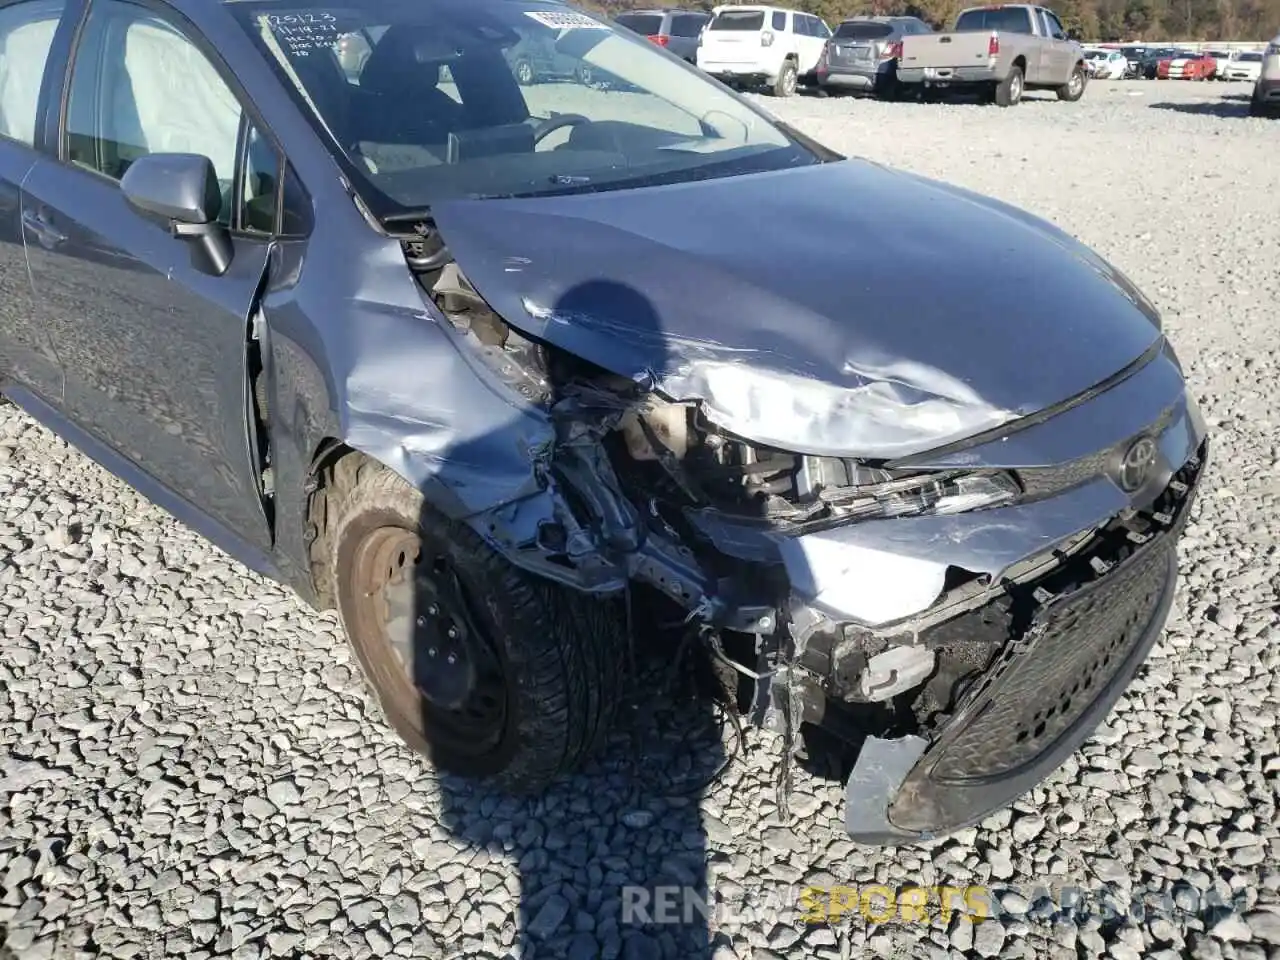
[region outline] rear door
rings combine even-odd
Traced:
[[[59,407],[62,397],[62,375],[53,347],[34,300],[23,242],[20,195],[21,185],[37,161],[37,118],[42,85],[64,6],[62,0],[24,0],[0,5],[0,388],[10,391],[29,391],[51,406]]]
[[[258,547],[271,544],[251,432],[253,421],[247,378],[249,323],[271,244],[281,167],[280,154],[251,115],[216,55],[177,14],[118,0],[94,0],[78,42],[66,102],[59,158],[41,158],[25,179],[22,212],[34,288],[53,335],[65,378],[63,405],[72,421],[183,499]],[[126,203],[118,182],[133,161],[146,153],[193,152],[211,159],[224,194],[220,219],[232,233],[234,252],[228,272],[216,277],[194,268],[187,243],[170,235],[167,224],[142,217]]]
[[[831,36],[831,32],[822,18],[809,14],[797,14],[797,19],[803,19],[803,32],[800,38],[800,72],[803,74],[811,72],[816,68],[827,42]]]

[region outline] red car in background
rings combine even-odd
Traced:
[[[1188,53],[1188,54],[1160,60],[1157,66],[1157,78],[1164,79],[1206,80],[1212,77],[1216,71],[1217,63],[1215,57],[1198,53]]]

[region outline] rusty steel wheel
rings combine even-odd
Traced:
[[[419,533],[392,525],[373,530],[357,545],[350,574],[354,580],[354,641],[366,648],[361,658],[377,664],[387,691],[400,687],[395,699],[408,702],[421,698],[424,724],[430,729],[433,749],[481,756],[499,745],[506,721],[506,682],[498,654],[473,615],[471,603],[446,552],[439,548],[425,550]]]
[[[438,769],[488,779],[504,789],[529,793],[580,767],[604,738],[621,695],[625,621],[617,602],[586,597],[517,569],[465,524],[447,519],[425,503],[421,493],[383,465],[352,452],[325,468],[309,509],[313,533],[311,560],[319,598],[336,604],[350,643],[389,721],[408,744],[429,757]]]

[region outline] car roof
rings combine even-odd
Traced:
[[[778,6],[757,4],[728,4],[717,6],[713,12],[716,13],[737,10],[748,10],[773,11],[799,13],[802,11],[797,11],[790,8]]]

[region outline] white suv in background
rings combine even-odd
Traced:
[[[812,84],[817,66],[831,32],[827,24],[817,16],[780,7],[753,5],[716,6],[711,20],[701,34],[696,62],[699,68],[730,86],[767,86],[775,96],[792,96],[800,83]]]

